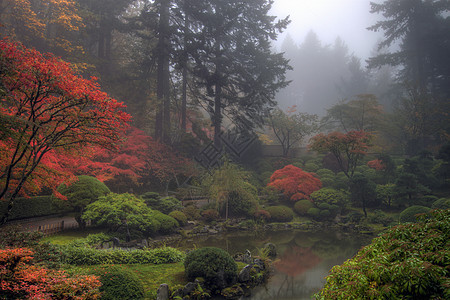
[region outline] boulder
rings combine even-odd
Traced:
[[[169,298],[169,286],[166,284],[161,284],[157,291],[157,300],[168,300]]]

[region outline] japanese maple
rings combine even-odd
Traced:
[[[284,195],[293,201],[297,201],[303,199],[309,199],[310,194],[320,189],[322,186],[321,180],[314,176],[316,174],[312,173],[306,172],[299,168],[292,165],[288,165],[274,172],[270,178],[268,185],[273,187],[278,190],[284,193]]]
[[[127,126],[130,116],[122,111],[124,105],[111,98],[100,89],[94,78],[87,80],[76,75],[69,64],[49,54],[44,55],[35,50],[26,48],[20,44],[4,39],[0,41],[0,81],[2,89],[0,96],[0,120],[3,127],[12,128],[0,136],[1,155],[0,168],[0,198],[9,200],[8,211],[12,208],[15,197],[22,191],[36,191],[45,185],[55,189],[57,181],[62,181],[73,175],[67,172],[60,172],[57,161],[53,159],[53,155],[62,154],[68,156],[79,153],[82,149],[94,145],[99,147],[112,148],[117,146],[123,132]],[[2,219],[1,223],[7,222],[8,212]]]
[[[377,159],[367,162],[367,164],[369,167],[374,169],[378,171],[383,170],[386,168],[386,167],[383,162],[383,161],[379,159]]]
[[[336,132],[332,132],[326,135],[321,133],[313,137],[309,146],[313,150],[320,152],[331,152],[337,161],[341,170],[344,172],[347,177],[351,178],[360,159],[366,155],[370,145],[370,142],[373,136],[371,133],[362,130],[360,131],[351,131],[347,133]]]

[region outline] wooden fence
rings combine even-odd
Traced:
[[[42,225],[37,225],[24,228],[27,231],[37,231],[41,232],[46,236],[50,235],[55,234],[64,230],[78,228],[79,226],[77,222],[65,222],[63,219],[62,221],[54,222]],[[88,221],[86,225],[87,226],[91,226],[90,221]]]

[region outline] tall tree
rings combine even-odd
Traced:
[[[197,95],[206,104],[214,129],[214,139],[216,146],[220,146],[220,135],[224,116],[228,117],[238,126],[250,130],[262,123],[268,108],[273,107],[275,103],[273,99],[277,90],[287,85],[284,74],[289,68],[287,61],[281,54],[272,53],[270,41],[276,38],[277,34],[286,27],[289,22],[287,18],[275,22],[275,17],[268,15],[273,0],[229,1],[212,0],[206,1],[197,0],[190,3],[189,8],[193,20],[201,25],[195,36],[195,41],[198,48],[194,55],[195,62],[194,73],[198,86],[203,87],[206,93]]]
[[[380,44],[380,48],[392,46],[396,41],[401,41],[398,50],[379,55],[369,59],[369,67],[376,67],[387,65],[402,66],[400,81],[407,81],[424,90],[430,90],[435,94],[442,94],[448,98],[450,89],[448,85],[450,78],[450,62],[448,55],[450,48],[450,33],[448,29],[450,20],[448,13],[450,9],[450,3],[446,0],[386,0],[381,3],[371,2],[371,13],[383,14],[384,19],[377,22],[367,29],[375,31],[383,30],[385,38]]]
[[[296,112],[296,108],[295,106],[288,109],[286,113],[279,109],[276,109],[269,114],[269,124],[278,140],[282,146],[283,150],[283,156],[287,157],[291,148],[295,145],[299,143],[310,134],[317,132],[318,126],[318,119],[317,115],[312,115],[305,113]]]

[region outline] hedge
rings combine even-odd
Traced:
[[[57,199],[53,196],[38,196],[30,198],[20,197],[15,199],[13,207],[8,220],[12,220],[28,218],[36,217],[45,216],[70,212],[71,210],[67,205],[66,207],[64,200]],[[0,215],[2,216],[6,213],[8,205],[8,201],[0,201]]]

